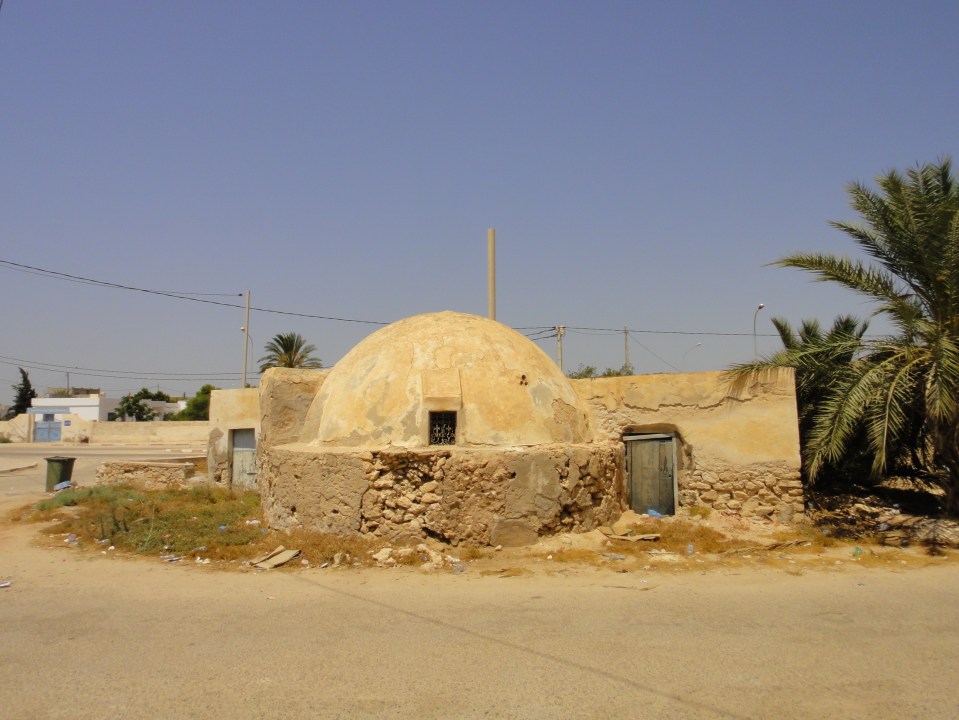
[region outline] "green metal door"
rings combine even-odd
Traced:
[[[630,506],[636,513],[645,513],[651,509],[665,515],[675,514],[676,491],[675,472],[675,442],[673,436],[656,434],[627,436],[625,440],[629,486]]]

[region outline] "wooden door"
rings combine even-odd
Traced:
[[[232,431],[232,464],[231,483],[233,487],[256,488],[257,483],[256,462],[256,442],[254,429],[237,429]]]
[[[675,513],[676,492],[675,469],[675,441],[671,435],[631,435],[625,438],[629,486],[630,506],[636,513],[644,513],[652,509],[664,515],[671,515]]]

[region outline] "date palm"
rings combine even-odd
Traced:
[[[773,264],[809,271],[820,281],[835,282],[871,300],[876,306],[875,314],[885,316],[895,329],[888,336],[875,338],[839,338],[833,345],[836,351],[846,348],[853,352],[849,362],[839,365],[831,376],[812,420],[803,455],[811,480],[828,464],[839,462],[847,453],[861,428],[873,457],[872,472],[878,476],[908,462],[920,464],[945,490],[947,512],[959,516],[959,192],[949,159],[911,169],[904,174],[892,170],[876,179],[877,191],[859,182],[848,186],[851,207],[862,217],[859,223],[831,222],[832,226],[849,236],[871,260],[866,262],[828,254],[793,254]],[[735,376],[755,372],[758,367],[740,366],[731,370]],[[782,359],[768,358],[772,367]]]
[[[272,367],[297,368],[311,369],[322,368],[322,362],[317,358],[313,358],[312,354],[317,351],[315,346],[307,343],[305,339],[299,334],[294,332],[276,334],[264,347],[267,354],[258,360],[260,364],[259,369],[261,373]]]

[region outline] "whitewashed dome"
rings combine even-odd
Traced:
[[[587,410],[567,379],[548,355],[525,336],[491,319],[450,311],[420,315],[405,319],[379,330],[360,342],[331,370],[313,402],[301,441],[332,447],[426,447],[437,440],[437,427],[455,428],[445,440],[459,446],[528,446],[555,443],[580,443],[592,440]]]

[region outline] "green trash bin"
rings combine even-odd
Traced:
[[[54,456],[45,458],[47,462],[46,484],[45,488],[47,492],[52,492],[57,484],[71,480],[73,467],[76,458],[72,457]]]

